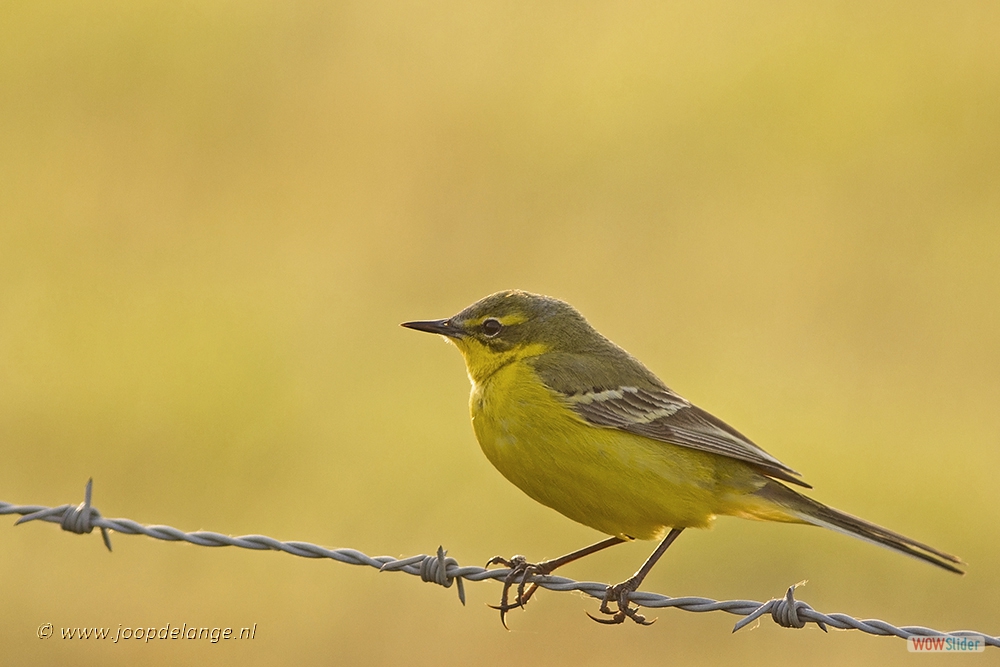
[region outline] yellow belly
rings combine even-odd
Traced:
[[[561,404],[556,396],[535,378],[533,370],[525,363],[509,363],[480,384],[474,385],[470,405],[474,429],[485,455],[505,477],[532,498],[574,520],[608,534],[641,539],[656,539],[669,527],[707,527],[717,514],[731,514],[758,518],[782,519],[760,515],[769,508],[753,509],[759,503],[749,494],[762,486],[767,479],[747,465],[729,458],[661,442],[615,429],[591,426]]]

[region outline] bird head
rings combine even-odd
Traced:
[[[457,346],[464,356],[471,380],[481,382],[501,367],[513,361],[554,351],[582,352],[596,345],[605,345],[609,342],[591,327],[579,312],[566,302],[550,297],[517,290],[507,290],[490,295],[474,303],[452,317],[439,320],[405,322],[402,326],[415,330],[439,334]]]

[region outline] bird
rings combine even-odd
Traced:
[[[538,578],[582,557],[631,540],[660,540],[659,545],[631,577],[606,589],[596,621],[616,625],[628,619],[647,626],[650,622],[633,605],[629,597],[684,529],[709,527],[717,515],[819,526],[864,540],[963,575],[960,558],[824,504],[791,487],[812,488],[794,471],[726,423],[674,392],[641,362],[597,331],[572,305],[555,298],[519,290],[507,290],[488,295],[447,319],[404,322],[402,327],[443,336],[462,352],[471,384],[470,409],[474,433],[485,456],[501,474],[532,499],[610,537],[556,559],[532,563],[523,556],[495,557],[486,564],[508,567],[499,606],[501,623],[512,608],[524,607],[537,588]],[[516,598],[511,602],[508,591],[516,585]]]

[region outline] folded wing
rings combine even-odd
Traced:
[[[812,487],[799,479],[799,474],[770,455],[736,430],[665,387],[650,388],[631,386],[622,386],[617,388],[569,395],[559,392],[576,414],[595,426],[612,427],[660,441],[725,456],[752,464],[768,476],[808,488]]]

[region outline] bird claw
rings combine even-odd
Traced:
[[[487,605],[499,611],[502,625],[507,628],[506,615],[510,610],[525,607],[528,601],[539,586],[533,582],[529,585],[528,581],[531,577],[548,575],[552,569],[547,563],[529,563],[524,556],[516,555],[510,559],[499,556],[495,556],[487,562],[486,567],[493,565],[502,565],[510,570],[508,574],[504,579],[500,605]],[[516,597],[513,602],[509,602],[509,591],[516,584]]]
[[[648,620],[639,612],[638,608],[633,606],[628,596],[638,588],[639,583],[634,577],[625,581],[615,585],[607,587],[599,609],[601,613],[611,616],[607,619],[596,617],[587,612],[588,617],[599,623],[608,625],[621,624],[628,618],[640,625],[648,626],[653,624],[657,619]],[[612,610],[608,604],[613,601],[617,604],[617,610]]]

